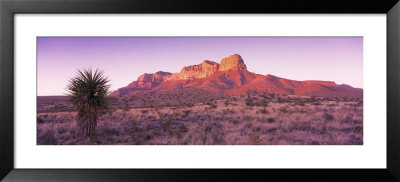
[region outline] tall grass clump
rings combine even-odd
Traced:
[[[104,72],[99,70],[95,70],[94,72],[90,69],[77,70],[77,75],[69,80],[69,84],[67,86],[68,96],[70,96],[70,100],[77,111],[77,132],[78,137],[90,137],[94,133],[97,123],[98,114],[104,112],[106,109],[108,104],[107,100],[107,96],[109,92],[110,85],[108,84],[109,80],[104,76]]]

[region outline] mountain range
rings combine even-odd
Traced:
[[[206,60],[199,64],[183,67],[179,73],[172,73],[160,71],[155,73],[150,74],[146,73],[142,75],[125,87],[120,88],[112,92],[110,96],[122,96],[131,94],[155,92],[164,92],[176,89],[190,88],[194,88],[231,95],[241,95],[250,92],[290,95],[311,96],[336,97],[353,97],[362,98],[363,94],[363,90],[359,88],[354,88],[350,85],[342,84],[339,85],[332,81],[321,81],[315,80],[299,81],[282,78],[270,74],[262,75],[248,71],[243,59],[239,54],[234,54],[222,59],[219,63],[210,60]]]

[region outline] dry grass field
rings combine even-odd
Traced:
[[[200,90],[185,89],[161,93],[154,93],[131,95],[120,97],[110,97],[110,109],[99,116],[95,135],[87,139],[76,139],[76,122],[75,117],[76,113],[69,102],[67,97],[38,97],[37,132],[37,145],[90,145],[94,144],[99,145],[363,145],[363,100],[356,98],[332,98],[301,96],[290,96],[263,94],[257,93],[239,96],[233,96],[221,95]]]

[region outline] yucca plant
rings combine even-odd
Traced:
[[[77,70],[77,75],[69,80],[69,84],[67,86],[68,95],[70,96],[70,100],[77,111],[77,127],[78,131],[77,133],[78,137],[90,137],[94,133],[97,123],[98,114],[104,112],[107,108],[108,103],[107,100],[107,96],[109,92],[110,85],[108,84],[109,80],[104,76],[104,72],[96,69],[94,72],[90,69]]]

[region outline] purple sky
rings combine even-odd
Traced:
[[[158,71],[177,72],[184,66],[198,64],[205,60],[211,60],[219,63],[221,59],[235,53],[241,55],[249,71],[264,75],[269,74],[293,80],[321,80],[334,81],[339,84],[345,83],[358,88],[363,88],[363,37],[37,37],[37,47],[38,95],[64,95],[68,79],[74,76],[77,69],[87,68],[102,69],[110,80],[112,90],[125,86],[134,81],[143,73],[153,73]]]

